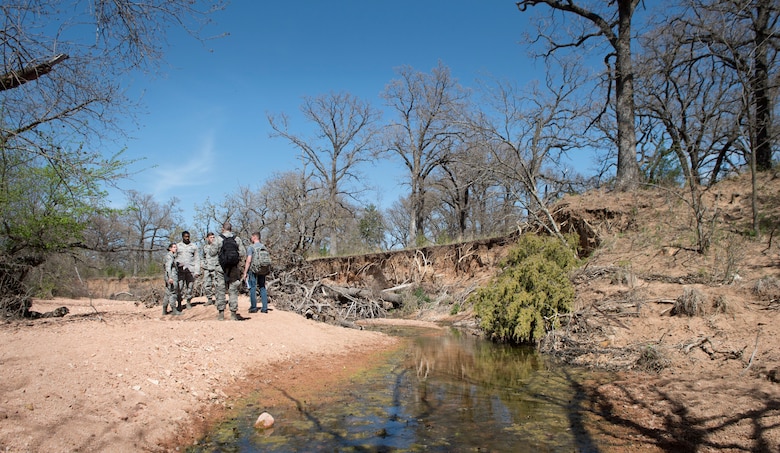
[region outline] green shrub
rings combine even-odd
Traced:
[[[416,299],[419,306],[424,306],[431,303],[431,299],[430,298],[422,287],[419,286],[414,289],[413,294]]]
[[[106,277],[116,277],[123,278],[125,275],[124,270],[114,266],[108,266],[104,269],[104,273]]]
[[[506,259],[502,264],[502,271],[489,285],[479,290],[470,297],[482,329],[495,341],[514,343],[538,343],[547,331],[559,326],[559,313],[567,313],[571,311],[574,299],[574,287],[566,274],[579,263],[574,251],[575,238],[569,238],[569,246],[554,238],[528,234],[520,238],[517,245],[510,250]]]

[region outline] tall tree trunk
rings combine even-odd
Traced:
[[[329,198],[328,202],[329,208],[330,244],[329,256],[337,256],[339,252],[338,241],[338,203],[337,199],[338,195],[338,189],[333,183],[329,189]]]
[[[768,27],[771,0],[758,0],[756,6],[755,41],[756,50],[754,74],[751,81],[754,96],[756,129],[754,149],[756,170],[761,171],[770,170],[772,166],[772,150],[770,132],[772,110],[769,89],[769,78],[767,48],[769,38]]]
[[[631,22],[636,0],[618,0],[619,16],[618,34],[615,45],[616,53],[616,75],[615,79],[618,153],[616,180],[616,186],[618,190],[630,190],[636,187],[640,181],[640,174],[636,154],[635,111],[633,79],[633,71],[631,57]]]
[[[605,3],[607,9],[618,6],[618,30],[615,34],[611,20],[603,18],[595,9],[590,10],[574,0],[523,0],[516,3],[521,12],[530,6],[544,4],[556,10],[571,13],[591,22],[600,30],[599,34],[583,31],[569,43],[560,43],[553,41],[550,52],[566,47],[582,47],[584,42],[592,37],[603,36],[607,39],[614,50],[616,57],[614,80],[615,84],[615,108],[617,124],[617,139],[618,155],[615,187],[619,190],[631,190],[640,183],[640,175],[636,152],[635,111],[634,101],[633,72],[631,57],[631,24],[634,12],[639,0],[615,0],[607,2],[582,2],[594,7],[600,3]]]
[[[416,187],[413,189],[412,198],[412,208],[410,226],[410,238],[411,246],[418,246],[424,238],[425,206],[425,193],[422,187],[423,183],[418,183]]]

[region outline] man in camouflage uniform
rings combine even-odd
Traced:
[[[177,308],[177,293],[178,269],[175,261],[175,257],[177,250],[177,244],[171,243],[168,247],[168,251],[166,254],[164,264],[164,280],[166,288],[164,298],[162,302],[162,314],[167,316],[167,306],[170,305],[171,309],[171,314],[176,315],[180,315],[181,313]]]
[[[218,320],[224,320],[224,314],[225,306],[228,305],[231,313],[231,319],[236,320],[241,319],[237,312],[238,308],[238,295],[242,280],[242,270],[238,264],[225,270],[220,265],[216,265],[216,285]],[[213,240],[212,244],[208,245],[208,255],[218,259],[219,253],[225,238],[234,236],[230,222],[225,222],[222,229],[222,233]],[[235,235],[235,240],[238,247],[239,257],[239,264],[246,256],[246,250],[240,238]],[[225,300],[225,286],[229,294],[229,302]]]
[[[200,256],[197,245],[190,241],[190,234],[187,230],[182,233],[182,241],[177,244],[177,249],[176,259],[178,267],[179,293],[177,298],[179,306],[179,310],[181,310],[181,302],[185,300],[187,309],[191,309],[191,302],[193,295],[194,284],[195,280],[200,274]]]
[[[211,256],[208,251],[210,246],[214,242],[215,236],[213,232],[208,232],[206,239],[206,245],[204,246],[202,263],[203,279],[204,292],[207,299],[206,306],[215,305],[216,298],[217,278],[217,270],[220,266],[218,260],[218,256]],[[224,286],[223,288],[223,295],[224,293]]]

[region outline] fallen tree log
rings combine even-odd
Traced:
[[[322,285],[324,287],[334,292],[336,297],[341,296],[349,298],[356,298],[368,300],[384,301],[389,302],[393,305],[393,308],[399,308],[402,304],[402,296],[397,294],[387,293],[383,291],[377,294],[377,292],[366,288],[350,287],[345,287]]]

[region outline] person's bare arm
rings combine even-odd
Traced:
[[[250,266],[252,255],[247,254],[245,261],[245,264],[243,272],[242,280],[246,280]]]

